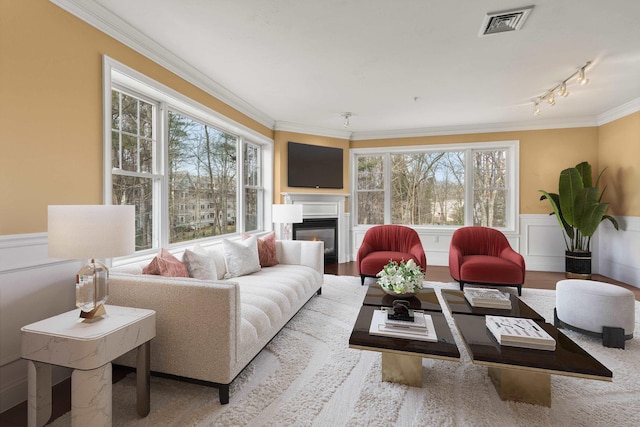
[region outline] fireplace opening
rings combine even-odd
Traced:
[[[328,218],[324,219],[303,219],[303,223],[293,223],[293,240],[319,241],[323,241],[324,245],[325,263],[337,263],[338,259],[337,219]]]

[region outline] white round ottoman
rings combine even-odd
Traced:
[[[632,339],[635,325],[635,300],[634,295],[631,291],[619,286],[596,281],[576,279],[568,279],[557,282],[556,291],[555,326],[559,328],[566,327],[589,335],[602,336],[603,345],[607,347],[624,348],[625,340]]]

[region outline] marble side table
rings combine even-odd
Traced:
[[[137,411],[140,416],[147,416],[150,410],[150,373],[149,369],[150,353],[150,340],[156,336],[155,311],[151,310],[106,305],[107,315],[89,322],[79,318],[79,309],[74,310],[24,326],[21,330],[22,340],[22,357],[28,360],[28,426],[44,426],[51,416],[51,364],[73,369],[71,380],[72,395],[71,426],[112,426],[112,361],[129,351],[137,348]]]

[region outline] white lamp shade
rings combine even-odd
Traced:
[[[272,206],[272,218],[274,223],[282,223],[286,224],[293,223],[303,223],[303,206],[300,204],[278,204]]]
[[[135,207],[131,205],[54,205],[48,207],[48,255],[53,258],[70,259],[86,259],[93,258],[98,259],[109,258],[131,254],[135,252]]]

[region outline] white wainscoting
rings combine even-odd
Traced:
[[[598,231],[599,235],[598,272],[603,275],[626,283],[636,287],[640,287],[640,217],[616,217],[619,223],[620,230],[616,231],[611,224],[607,221],[601,225]]]
[[[73,309],[75,305],[75,294],[74,277],[83,262],[54,260],[47,258],[47,237],[45,233],[24,235],[0,236],[0,413],[25,400],[27,395],[27,375],[26,362],[21,359],[21,327],[39,320]],[[67,369],[54,369],[54,384],[70,375]]]

